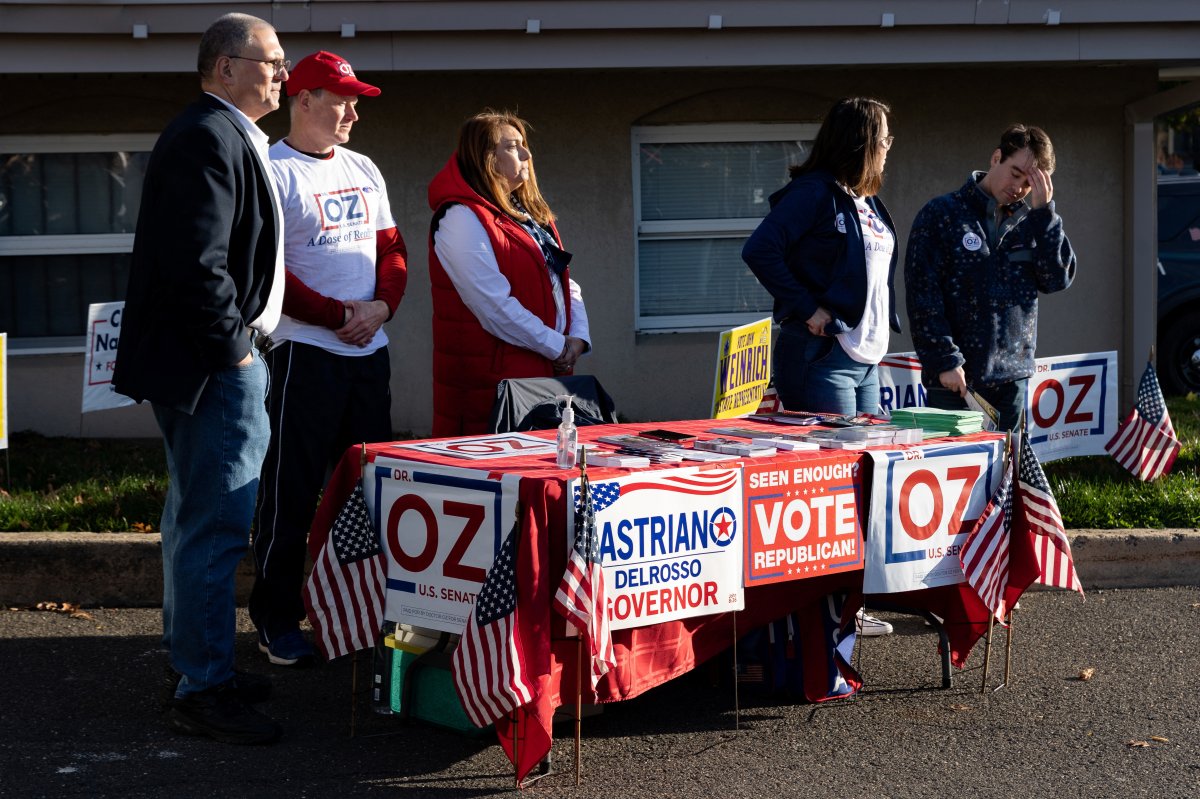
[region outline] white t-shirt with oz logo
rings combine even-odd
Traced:
[[[287,270],[318,293],[339,300],[373,300],[376,284],[376,231],[395,227],[383,178],[370,158],[337,146],[329,159],[317,159],[299,152],[281,140],[270,147],[271,166],[284,215],[284,260]],[[315,345],[335,354],[358,356],[369,355],[388,343],[382,326],[365,348],[341,342],[333,330],[284,315],[272,336],[278,341],[289,340]]]

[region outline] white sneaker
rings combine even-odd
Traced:
[[[859,634],[868,637],[890,635],[893,631],[892,624],[867,614],[860,609],[856,615],[856,624]]]

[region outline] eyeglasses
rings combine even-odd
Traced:
[[[880,144],[885,150],[889,150],[892,146],[894,141],[894,135],[889,135],[880,139]]]
[[[291,60],[279,59],[271,60],[246,57],[235,55],[228,55],[227,57],[236,59],[253,61],[269,65],[273,70],[274,76],[279,76],[286,72],[290,71],[292,64]]]

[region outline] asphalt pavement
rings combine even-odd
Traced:
[[[893,636],[865,640],[858,653],[867,688],[855,699],[809,706],[743,686],[738,713],[726,663],[703,668],[627,702],[612,704],[583,722],[582,785],[575,788],[570,722],[555,727],[554,772],[523,792],[532,797],[927,797],[931,796],[1191,799],[1200,796],[1200,587],[1091,590],[1085,599],[1065,592],[1033,591],[1023,599],[1014,630],[1011,684],[981,695],[982,644],[948,690],[941,688],[935,635],[917,618],[884,614],[897,627]],[[157,609],[86,609],[83,617],[52,611],[0,610],[0,797],[22,797],[477,797],[513,793],[511,767],[493,738],[473,738],[420,722],[373,714],[366,693],[369,659],[359,658],[359,696],[352,693],[353,663],[348,659],[300,670],[271,667],[259,653],[244,610],[239,622],[238,655],[243,668],[273,675],[275,696],[262,708],[285,725],[284,739],[272,747],[234,747],[172,733],[157,706],[164,659],[156,644],[161,622]],[[1003,634],[997,635],[989,682],[995,686],[1003,676]]]

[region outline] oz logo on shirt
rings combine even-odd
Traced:
[[[321,231],[328,231],[346,227],[364,225],[371,222],[364,189],[357,187],[314,194],[321,220]]]
[[[973,232],[968,232],[964,234],[962,241],[963,246],[966,250],[974,252],[979,250],[982,246],[982,241],[980,237]]]

